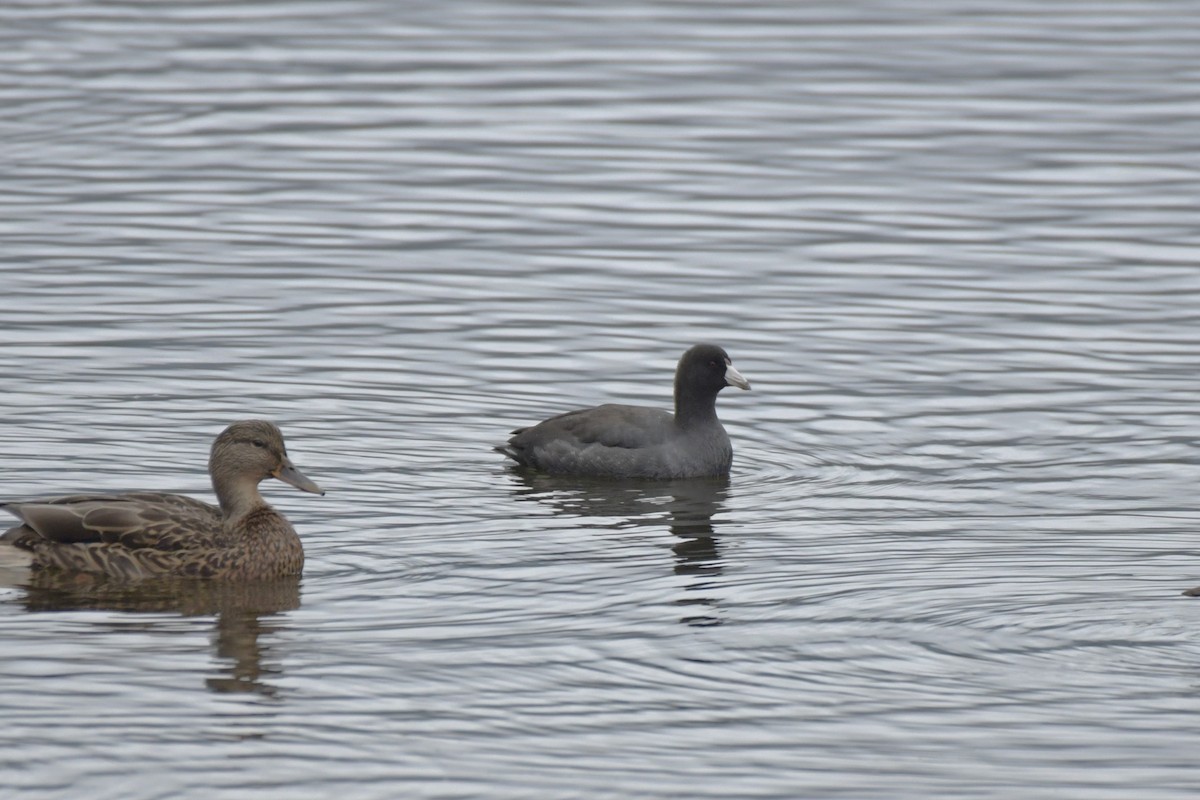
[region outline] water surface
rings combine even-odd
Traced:
[[[237,589],[169,583],[132,589],[8,576],[0,591],[0,778],[22,798],[569,797],[1190,798],[1194,793],[1200,603],[1178,595],[1200,581],[1196,510],[1200,327],[1196,158],[1200,33],[1171,2],[878,3],[520,3],[11,3],[0,9],[1,279],[0,486],[5,497],[138,488],[210,495],[204,465],[210,440],[231,420],[263,415],[282,425],[295,463],[329,491],[323,499],[268,483],[267,495],[301,530],[309,562],[298,584]],[[603,400],[667,406],[674,362],[690,343],[720,342],[755,387],[718,402],[736,451],[729,481],[607,484],[517,474],[489,449],[513,427]]]

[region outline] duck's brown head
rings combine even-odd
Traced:
[[[303,491],[324,495],[323,490],[299,471],[288,457],[282,434],[276,424],[263,420],[243,420],[230,425],[216,439],[211,450],[209,468],[215,484],[252,480],[255,484],[269,477],[274,477]]]

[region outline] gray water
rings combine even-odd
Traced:
[[[1179,595],[1200,582],[1200,378],[1200,29],[1181,2],[520,3],[446,2],[49,3],[38,0],[0,6],[0,413],[0,494],[7,498],[140,488],[211,496],[204,466],[211,438],[233,419],[262,415],[282,425],[295,463],[329,491],[323,498],[263,485],[302,534],[308,558],[303,580],[280,585],[160,589],[41,584],[16,570],[0,588],[0,795],[26,798],[735,798],[1193,798],[1196,788],[1200,602]],[[728,482],[594,483],[518,475],[491,449],[510,429],[570,408],[611,400],[667,407],[675,359],[697,340],[722,343],[755,389],[723,393],[718,408],[736,448]]]

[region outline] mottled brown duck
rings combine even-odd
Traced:
[[[183,495],[140,492],[110,495],[79,495],[0,504],[22,521],[0,539],[32,553],[32,568],[104,575],[126,580],[162,576],[243,580],[257,580],[299,574],[303,566],[303,547],[291,523],[260,496],[259,483],[271,476],[304,491],[323,494],[322,490],[292,465],[279,428],[269,421],[251,420],[231,424],[214,440],[208,466],[219,507]]]

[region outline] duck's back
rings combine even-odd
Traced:
[[[236,536],[224,529],[220,508],[180,494],[131,493],[118,495],[82,495],[0,504],[22,521],[3,535],[4,540],[33,554],[33,567],[107,575],[124,579],[164,576],[195,577],[267,578],[300,573],[303,563],[303,549],[293,528],[276,510],[265,505],[240,519]]]
[[[161,549],[191,549],[210,545],[222,534],[221,513],[218,507],[183,495],[151,493],[128,493],[112,495],[79,495],[14,502],[0,503],[0,507],[17,516],[22,522],[3,535],[5,539],[18,543],[33,535],[51,544],[96,543],[121,543],[131,547],[157,546]]]

